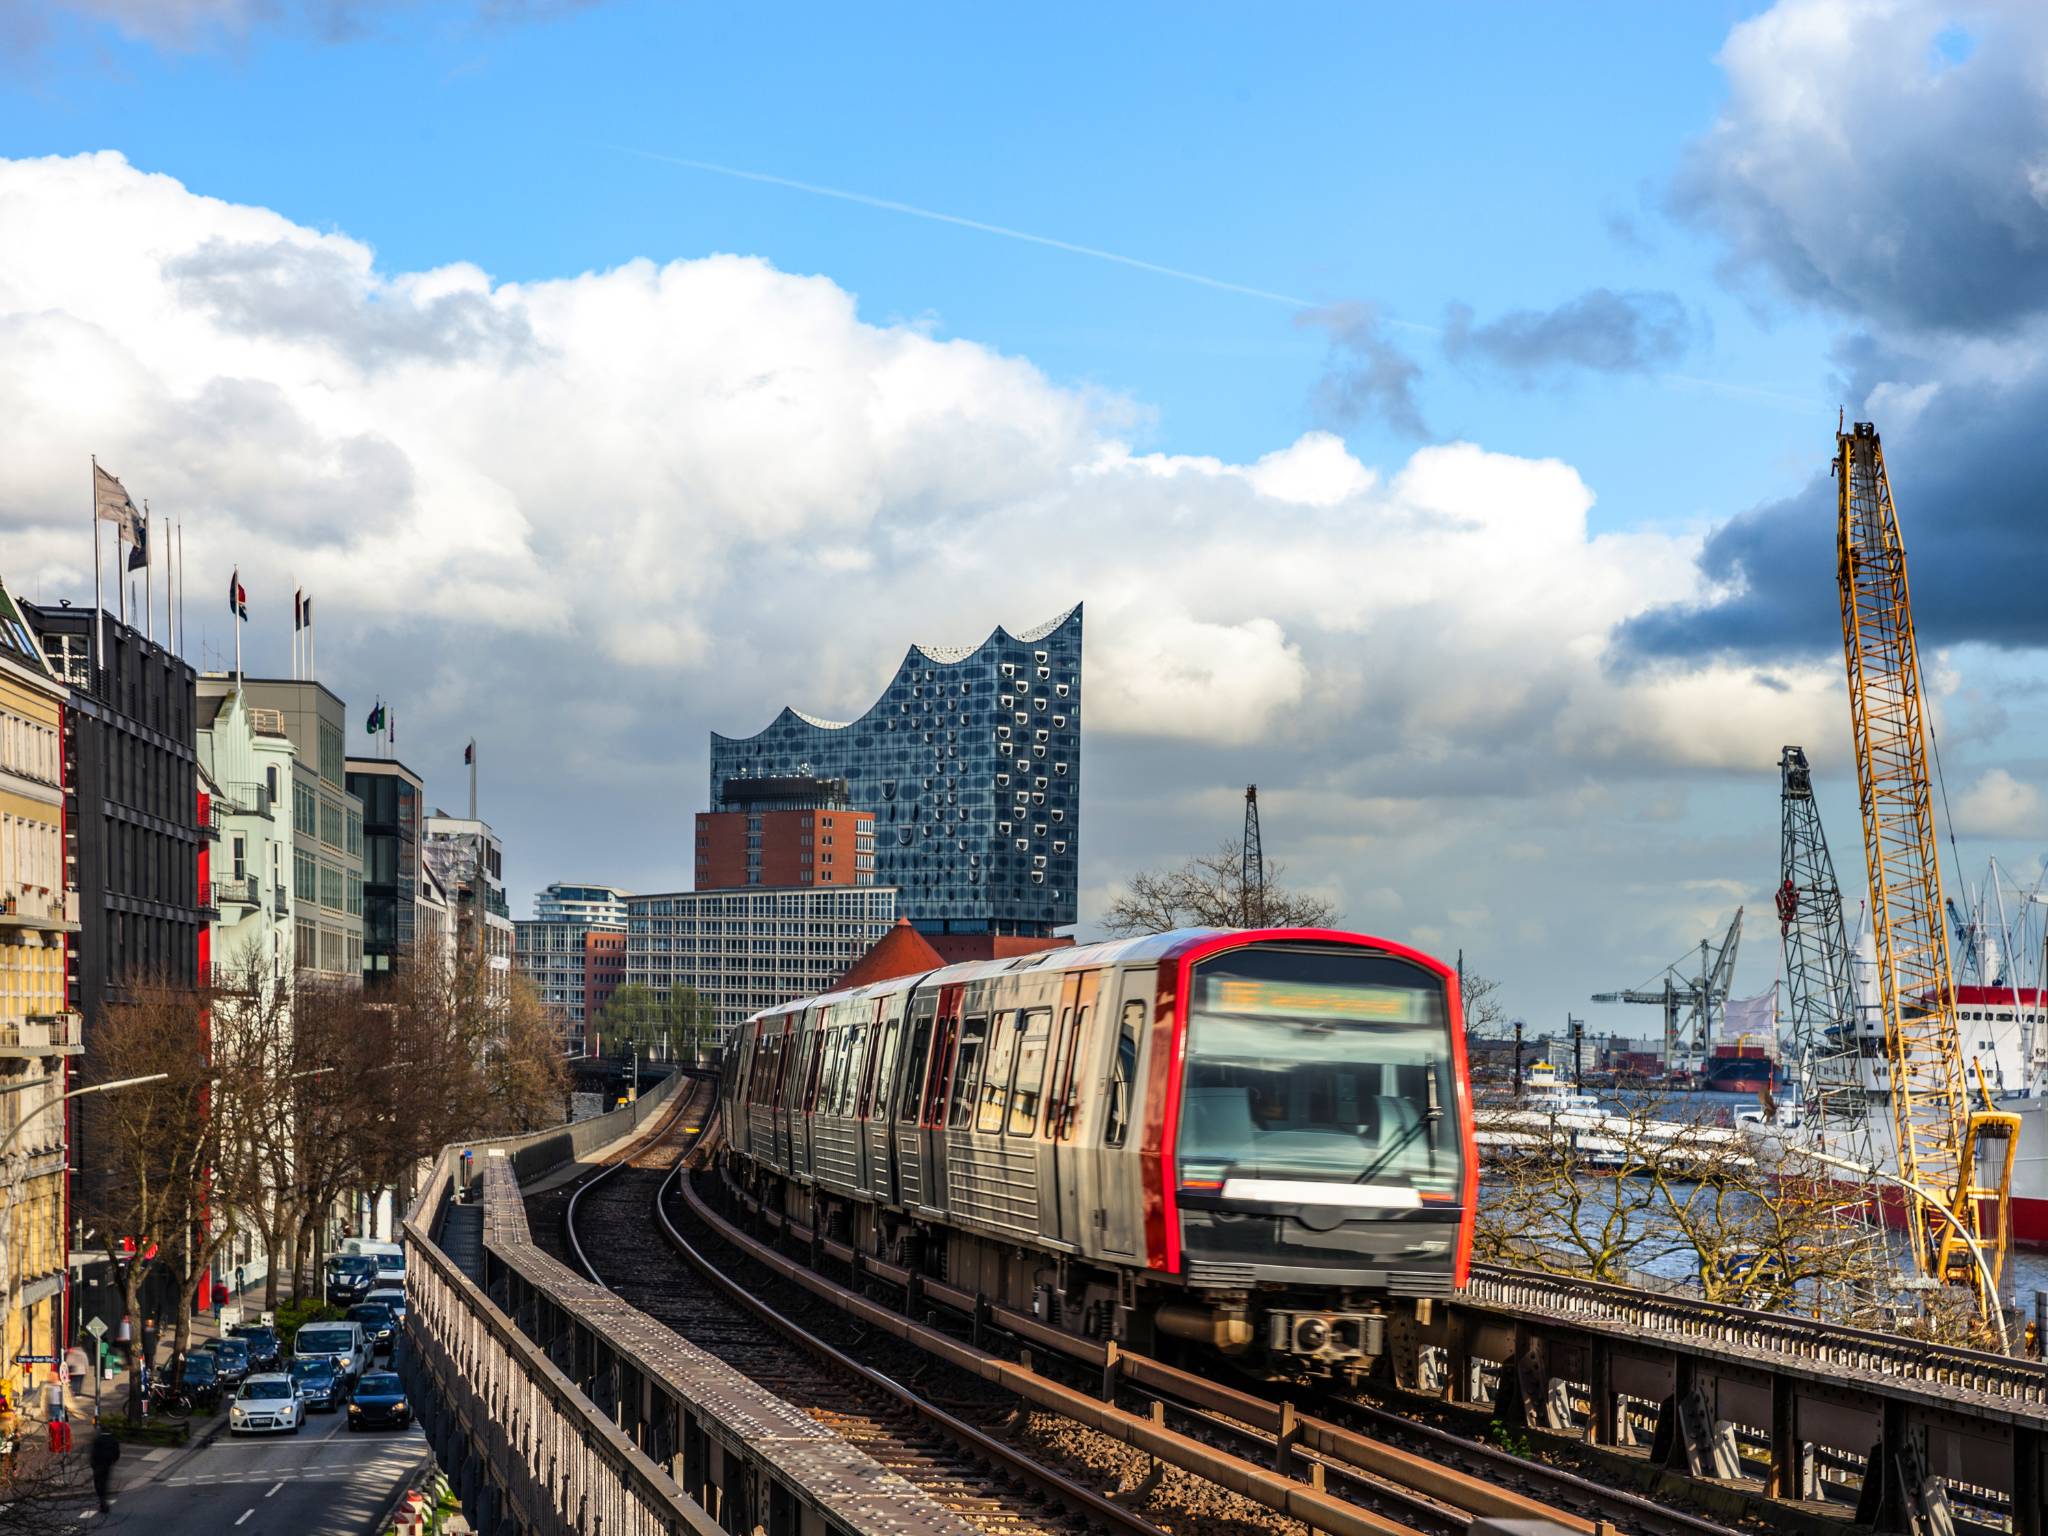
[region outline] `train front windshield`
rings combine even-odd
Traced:
[[[1190,999],[1184,1101],[1178,1140],[1180,1184],[1184,1191],[1220,1190],[1231,1179],[1352,1182],[1364,1189],[1406,1189],[1419,1195],[1456,1196],[1463,1176],[1445,989],[1438,977],[1406,960],[1349,949],[1262,947],[1226,952],[1196,965]]]

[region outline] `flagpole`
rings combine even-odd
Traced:
[[[95,547],[95,574],[96,590],[95,613],[95,643],[91,669],[96,672],[104,663],[103,597],[104,593],[100,538],[98,531],[98,475],[96,454],[92,458],[93,475],[90,501]],[[89,681],[96,683],[96,678]]]
[[[473,821],[477,819],[477,772],[475,739],[471,737],[469,744],[468,759],[470,785],[469,802],[469,818]]]
[[[153,629],[154,601],[153,586],[153,552],[151,548],[149,532],[149,503],[146,497],[143,504],[143,552],[145,556],[145,573],[144,596],[146,638],[154,643]]]
[[[179,590],[178,615],[178,625],[180,652],[181,657],[183,644],[186,643],[183,602],[183,590],[182,585]],[[183,570],[182,547],[182,520],[177,526],[177,558],[179,567]]]

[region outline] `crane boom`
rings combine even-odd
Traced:
[[[1838,586],[1876,952],[1880,1012],[1890,1069],[1889,1089],[1901,1182],[1938,1195],[1946,1210],[1920,1196],[1906,1202],[1915,1263],[1933,1279],[1971,1281],[1975,1273],[1967,1241],[1978,1237],[2002,1258],[2004,1217],[2014,1145],[2009,1116],[1973,1113],[1954,1009],[1953,978],[1931,797],[1924,699],[1902,542],[1878,433],[1872,423],[1860,422],[1836,437]],[[1979,1186],[1979,1150],[2003,1159],[2003,1177],[1996,1187]],[[1988,1198],[1998,1205],[1997,1230],[1983,1231],[1982,1202]],[[1998,1303],[1977,1281],[1983,1306]]]

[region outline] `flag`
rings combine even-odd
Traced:
[[[305,627],[306,621],[305,615],[306,603],[302,589],[295,589],[294,598],[294,632],[301,630]]]
[[[94,464],[96,518],[116,523],[119,538],[132,543],[142,542],[138,531],[142,526],[143,518],[119,480]]]
[[[395,711],[386,710],[385,717],[388,742],[395,744]]]
[[[147,514],[137,514],[133,526],[132,541],[133,545],[126,563],[126,570],[146,569],[149,564]],[[122,537],[130,537],[128,531],[124,528]]]
[[[246,592],[239,580],[238,567],[232,572],[228,594],[231,613],[245,622],[248,618]]]
[[[386,711],[380,700],[368,715],[365,728],[367,733],[373,737],[379,733],[384,727],[386,719]]]
[[[475,744],[473,739],[466,745],[464,756],[464,761],[465,765],[473,765],[474,759]]]

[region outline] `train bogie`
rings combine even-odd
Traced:
[[[1468,1262],[1476,1165],[1454,974],[1439,962],[1385,941],[1319,930],[1189,931],[944,969],[795,1003],[756,1016],[726,1044],[722,1088],[727,1174],[748,1197],[821,1243],[859,1255],[875,1275],[916,1277],[1064,1333],[1147,1348],[1167,1338],[1288,1373],[1357,1372],[1381,1354],[1388,1312],[1450,1293]]]

